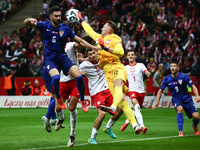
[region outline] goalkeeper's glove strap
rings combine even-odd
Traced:
[[[105,50],[109,52],[110,48],[106,46],[105,45],[104,50]]]

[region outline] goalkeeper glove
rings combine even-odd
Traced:
[[[105,46],[104,42],[101,38],[97,38],[96,43],[100,45],[102,49],[103,49],[109,52],[109,50],[110,48],[106,46]]]
[[[81,12],[78,12],[78,15],[77,15],[79,19],[79,21],[81,24],[84,20],[81,15]]]

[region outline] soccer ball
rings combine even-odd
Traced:
[[[67,11],[66,16],[66,17],[69,22],[74,22],[72,23],[77,22],[79,21],[78,15],[77,17],[79,11],[76,9],[71,9]]]

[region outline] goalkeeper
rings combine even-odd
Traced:
[[[124,50],[122,46],[122,41],[120,37],[115,34],[114,34],[117,30],[117,25],[113,22],[109,20],[103,27],[101,30],[101,34],[96,33],[83,19],[81,16],[80,11],[78,14],[79,21],[87,34],[101,46],[102,50],[99,50],[98,53],[99,64],[100,68],[104,71],[109,88],[113,96],[113,105],[112,103],[111,107],[103,106],[100,105],[99,108],[110,113],[112,115],[116,115],[116,109],[118,105],[121,107],[126,117],[132,125],[134,129],[136,134],[138,134],[142,131],[142,127],[139,126],[136,121],[135,118],[134,114],[129,105],[126,96],[125,92],[126,93],[128,92],[128,88],[124,85],[127,79],[127,72],[124,66],[121,62],[119,58],[123,56],[124,54]]]

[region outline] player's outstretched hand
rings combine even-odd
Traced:
[[[102,49],[103,49],[109,52],[110,48],[106,46],[105,45],[103,39],[99,38],[97,38],[96,41],[96,43],[100,45]]]
[[[84,20],[81,15],[81,11],[80,13],[79,11],[77,16],[79,19],[79,21],[81,24]]]
[[[200,101],[200,97],[196,97],[195,99],[198,104]]]

